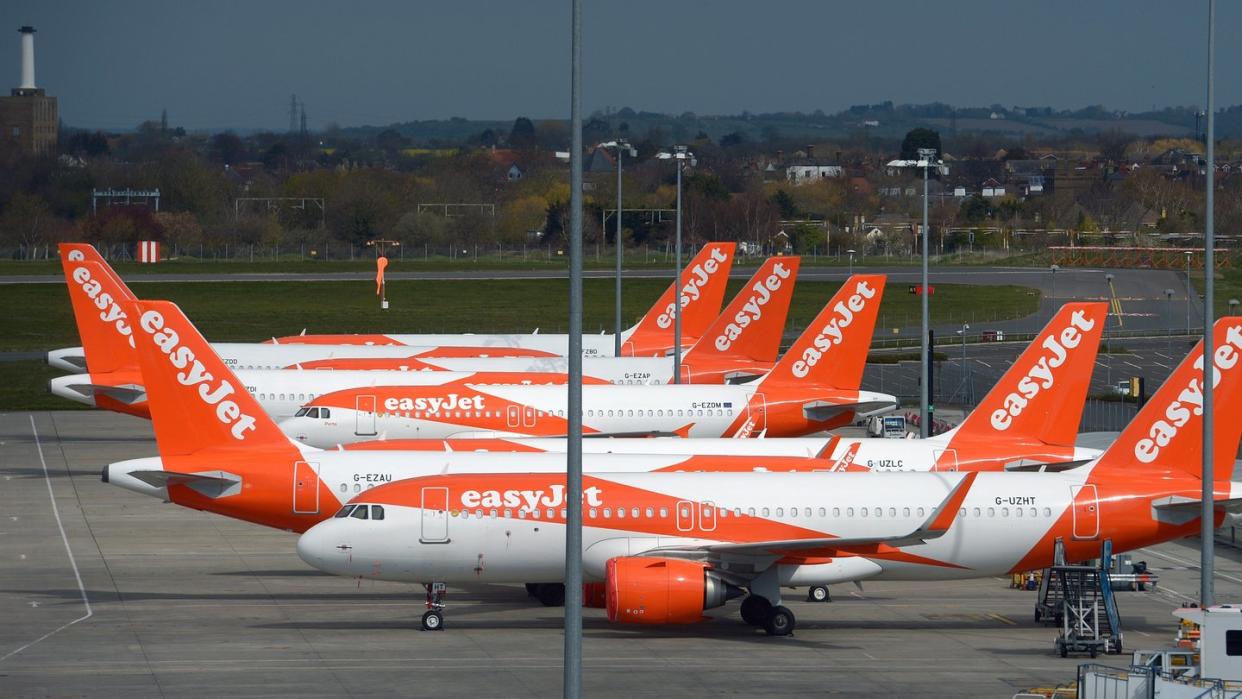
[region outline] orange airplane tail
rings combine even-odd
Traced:
[[[1197,478],[1201,475],[1203,435],[1203,400],[1204,396],[1203,345],[1202,340],[1177,367],[1105,453],[1098,458],[1095,473],[1114,473],[1120,479],[1146,470],[1163,472],[1178,471]],[[1213,413],[1216,417],[1213,432],[1214,482],[1230,481],[1242,431],[1242,419],[1237,418],[1242,411],[1242,317],[1223,317],[1214,325],[1213,378]]]
[[[769,373],[760,382],[766,385],[808,384],[820,387],[854,390],[859,389],[886,281],[885,275],[871,274],[855,274],[848,279]]]
[[[1070,447],[1074,445],[1109,307],[1104,302],[1066,303],[954,432],[950,444],[968,441],[992,444],[999,440],[1035,440],[1047,444]]]
[[[680,291],[676,289],[676,284],[670,285],[640,321],[624,335],[622,353],[626,356],[663,356],[673,345],[674,328],[675,296],[680,302],[683,338],[699,338],[720,313],[737,243],[714,242],[706,244],[682,270]]]
[[[130,306],[137,354],[142,372],[160,456],[186,455],[212,448],[249,449],[268,447],[293,450],[292,444],[176,305],[167,301],[135,301]]]
[[[84,244],[59,244],[61,259],[73,313],[85,355],[88,371],[92,374],[102,374],[136,366],[132,323],[126,312],[126,304],[136,299],[129,289],[117,279],[92,246]]]
[[[730,359],[739,358],[768,363],[775,362],[778,356],[782,333],[787,319],[800,262],[800,257],[776,257],[766,260],[720,315],[703,334],[691,350],[686,353],[686,360],[709,358]]]

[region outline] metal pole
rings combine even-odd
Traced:
[[[567,403],[568,421],[566,495],[566,515],[563,680],[563,694],[566,699],[579,699],[582,691],[582,566],[581,556],[582,528],[582,343],[582,199],[583,180],[581,94],[581,0],[572,0],[571,97],[571,200],[570,204],[568,362],[569,377]]]
[[[675,248],[675,266],[676,274],[674,288],[674,362],[674,384],[681,384],[681,345],[682,331],[681,296],[682,274],[682,241],[681,237],[682,221],[682,160],[675,160],[677,168],[676,237]]]
[[[930,435],[930,413],[928,383],[930,356],[928,345],[929,325],[928,276],[928,169],[930,156],[924,150],[924,182],[922,238],[921,243],[922,257],[921,280],[921,333],[920,337],[921,355],[920,394],[920,436],[927,439]],[[963,331],[963,350],[965,340]]]
[[[1206,150],[1207,163],[1204,267],[1205,273],[1203,363],[1204,368],[1203,387],[1214,387],[1213,344],[1214,286],[1214,46],[1215,0],[1208,0],[1208,50]],[[1205,608],[1214,604],[1214,477],[1213,390],[1203,390],[1203,424],[1201,518],[1201,577],[1200,606]]]
[[[622,253],[623,249],[622,234],[622,147],[618,144],[617,151],[617,215],[615,240],[616,256],[615,305],[615,319],[614,356],[622,356]]]
[[[1191,301],[1192,293],[1191,270],[1191,265],[1192,253],[1187,250],[1186,255],[1186,329],[1187,336],[1191,334]]]

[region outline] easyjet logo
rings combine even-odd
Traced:
[[[679,297],[681,308],[685,309],[692,303],[702,297],[702,290],[708,282],[720,269],[720,265],[728,260],[729,256],[719,248],[713,247],[709,255],[708,259],[690,269],[683,271],[683,275],[689,274],[690,278],[682,288]],[[671,327],[674,321],[675,303],[669,303],[665,311],[658,316],[656,320],[657,326],[664,329]]]
[[[865,279],[857,283],[854,291],[847,299],[837,302],[833,307],[833,315],[812,341],[810,346],[803,350],[802,357],[793,364],[791,371],[796,378],[803,378],[807,376],[811,368],[817,365],[827,351],[843,342],[845,329],[851,325],[859,312],[866,308],[867,302],[876,296],[877,292]]]
[[[175,374],[178,383],[187,387],[198,387],[194,394],[206,406],[215,406],[214,415],[219,422],[229,427],[233,438],[243,441],[247,432],[255,430],[256,422],[254,417],[244,413],[236,401],[226,398],[238,392],[228,380],[215,378],[197,358],[193,349],[181,343],[180,337],[174,329],[165,327],[165,319],[158,311],[148,310],[140,316],[139,327],[152,337],[153,342],[163,353],[171,365],[179,371]]]
[[[1044,351],[1036,362],[1018,382],[1016,388],[1004,398],[1003,406],[992,413],[990,423],[995,430],[1002,431],[1009,429],[1014,418],[1018,417],[1040,392],[1052,388],[1057,380],[1054,370],[1064,364],[1070,351],[1081,345],[1084,333],[1092,330],[1097,322],[1087,318],[1083,310],[1072,312],[1069,324],[1058,333],[1054,332],[1045,338],[1041,346]]]
[[[390,411],[408,411],[412,410],[434,412],[438,412],[450,410],[484,410],[484,396],[461,396],[455,393],[451,393],[443,397],[389,398],[384,401],[384,408]]]
[[[1153,423],[1148,430],[1148,436],[1136,442],[1133,452],[1136,459],[1143,463],[1150,463],[1157,459],[1162,448],[1166,447],[1192,418],[1202,416],[1204,394],[1202,376],[1205,358],[1201,355],[1195,361],[1193,365],[1198,374],[1192,376],[1173,401],[1166,406],[1164,414]],[[1239,352],[1242,348],[1242,326],[1233,326],[1226,331],[1225,344],[1216,348],[1213,354],[1213,388],[1219,385],[1224,373],[1231,370],[1238,364]]]
[[[763,307],[767,305],[775,292],[779,290],[792,273],[783,263],[777,262],[773,268],[773,272],[753,285],[751,295],[744,304],[742,310],[735,314],[734,318],[714,340],[715,348],[721,352],[728,350],[750,324],[759,320],[763,313]]]
[[[103,290],[102,284],[92,277],[90,270],[85,267],[74,267],[69,276],[91,300],[95,307],[100,311],[99,318],[106,324],[110,324],[115,331],[125,338],[131,347],[135,346],[131,328],[127,316],[111,293]],[[79,250],[71,250],[67,258],[72,261],[80,261],[86,258]]]
[[[565,485],[555,484],[546,489],[530,490],[466,490],[460,494],[460,503],[463,508],[497,508],[501,507],[535,509],[561,507],[565,502]],[[603,490],[596,486],[590,486],[583,489],[583,503],[589,507],[602,507]]]

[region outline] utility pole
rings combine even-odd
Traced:
[[[929,343],[929,284],[928,264],[929,252],[928,173],[932,159],[936,154],[936,149],[921,148],[917,150],[921,159],[924,172],[923,217],[921,236],[921,331],[920,335],[921,357],[920,394],[920,436],[925,439],[930,436],[932,410],[929,401],[930,352]]]
[[[1204,293],[1203,386],[1214,387],[1214,306],[1214,138],[1215,0],[1208,0],[1208,57],[1206,127],[1206,156],[1207,162],[1204,269],[1205,281]],[[1214,445],[1213,390],[1203,390],[1203,425],[1201,515],[1201,577],[1200,606],[1204,608],[1215,604],[1214,595]]]
[[[568,394],[567,398],[568,428],[567,443],[565,569],[563,680],[563,694],[566,699],[580,699],[582,691],[582,376],[582,204],[583,174],[581,94],[581,0],[572,0],[571,39],[571,183],[569,254],[569,299]]]
[[[289,110],[289,124],[288,133],[295,133],[297,126],[298,102],[296,94],[291,95]]]

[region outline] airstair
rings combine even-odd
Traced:
[[[1122,635],[1119,615],[1110,577],[1112,546],[1110,539],[1103,542],[1098,566],[1066,564],[1063,541],[1059,538],[1055,542],[1053,566],[1045,570],[1041,580],[1035,611],[1036,621],[1055,622],[1061,629],[1056,642],[1057,649],[1063,658],[1072,652],[1084,652],[1095,658],[1100,653],[1120,653],[1122,649]]]

